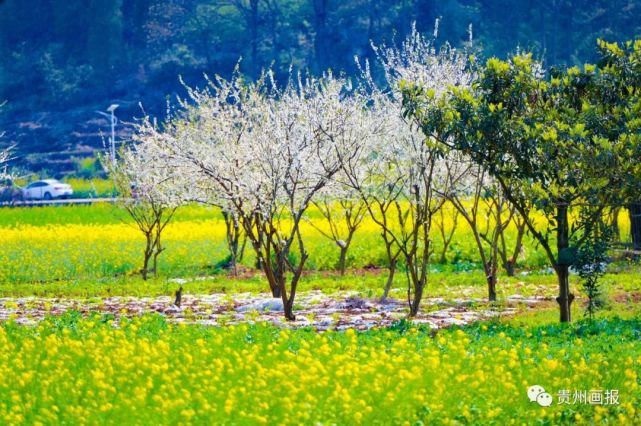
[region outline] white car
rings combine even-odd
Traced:
[[[38,200],[50,200],[58,198],[66,198],[72,195],[73,191],[71,186],[54,179],[47,179],[33,182],[23,189],[23,195],[25,199]]]

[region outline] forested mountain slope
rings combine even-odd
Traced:
[[[502,56],[519,48],[532,50],[549,64],[582,63],[594,58],[596,37],[619,41],[641,35],[641,0],[401,0],[164,0],[0,0],[0,102],[7,101],[0,114],[0,128],[7,130],[3,144],[17,143],[20,161],[32,168],[47,167],[57,172],[70,168],[68,159],[102,145],[100,132],[109,132],[108,121],[96,113],[114,103],[119,103],[118,116],[124,123],[141,114],[140,101],[148,112],[163,116],[169,99],[182,92],[179,75],[190,85],[203,85],[203,73],[229,74],[241,56],[243,72],[253,77],[271,63],[284,76],[291,65],[317,73],[328,68],[353,73],[355,56],[371,56],[370,39],[380,44],[404,36],[414,21],[420,31],[433,32],[435,19],[441,17],[437,39],[458,45],[467,40],[469,24],[473,27],[474,43],[481,48],[484,56]],[[119,126],[121,139],[126,137],[125,126]]]

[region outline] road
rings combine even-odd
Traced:
[[[118,199],[114,198],[84,198],[82,199],[66,199],[44,200],[16,201],[12,203],[10,202],[4,202],[0,203],[0,207],[36,207],[40,206],[63,205],[83,205],[97,203],[113,203]]]

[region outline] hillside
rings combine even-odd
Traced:
[[[441,17],[437,39],[458,45],[468,39],[468,25],[472,25],[475,44],[481,48],[484,56],[502,56],[519,48],[531,50],[549,64],[566,64],[593,57],[596,38],[622,40],[641,35],[641,0],[554,0],[513,2],[505,0],[408,0],[404,1],[370,0],[238,0],[224,1],[198,0],[67,0],[0,0],[0,101],[7,101],[0,114],[0,125],[6,132],[3,144],[18,144],[18,162],[30,169],[45,169],[57,174],[74,169],[72,158],[92,155],[109,131],[109,122],[95,112],[119,103],[119,139],[127,139],[127,124],[142,114],[140,102],[148,113],[163,116],[168,101],[183,93],[179,75],[190,85],[203,85],[203,74],[228,74],[242,56],[242,71],[252,77],[271,64],[284,76],[290,66],[317,73],[328,68],[354,73],[354,56],[371,57],[370,40],[389,43],[409,30],[413,21],[421,31],[432,33],[436,19]]]

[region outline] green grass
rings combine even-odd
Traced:
[[[83,225],[99,225],[129,223],[134,223],[124,210],[115,205],[108,203],[96,203],[91,205],[68,205],[36,207],[0,208],[0,227],[12,228],[23,225],[41,226],[68,225],[76,224]],[[219,211],[212,207],[193,205],[180,208],[173,220],[178,221],[192,221],[211,220],[218,217]]]
[[[213,275],[179,285],[165,278],[143,280],[137,276],[88,280],[66,280],[38,283],[0,283],[0,297],[40,296],[55,297],[126,296],[154,296],[171,294],[182,285],[187,293],[196,294],[249,292],[253,293],[268,292],[269,288],[267,282],[260,272],[255,272],[251,277],[234,278],[224,274]],[[357,273],[349,273],[343,276],[333,273],[311,273],[304,276],[299,285],[299,291],[320,290],[329,293],[348,290],[358,292],[367,297],[380,297],[387,277],[385,270]],[[435,272],[430,275],[426,293],[426,297],[457,297],[457,291],[463,287],[469,287],[473,291],[465,297],[485,298],[487,290],[483,275],[479,270],[470,272]],[[506,296],[517,293],[526,296],[540,294],[541,287],[554,288],[557,278],[553,275],[532,274],[527,276],[511,277],[501,277],[498,289],[499,296]],[[396,275],[391,294],[403,299],[406,289],[406,278],[401,274]],[[606,276],[610,282],[626,281],[635,275],[626,275]]]
[[[64,181],[72,186],[74,193],[74,198],[93,198],[112,197],[115,192],[113,181],[109,179],[90,179],[92,180],[73,178],[69,178],[64,180]]]

